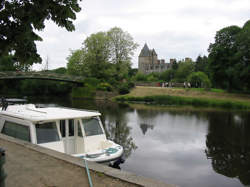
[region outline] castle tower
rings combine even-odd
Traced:
[[[149,49],[146,43],[145,44],[140,53],[138,59],[138,68],[139,72],[146,74],[153,72],[154,72],[154,68],[158,61],[158,58],[156,53],[154,49],[152,50]]]

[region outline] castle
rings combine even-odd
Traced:
[[[175,61],[176,63],[176,60],[174,59],[170,59],[170,63],[165,63],[165,60],[163,59],[158,59],[157,54],[154,49],[150,50],[147,45],[146,42],[140,53],[138,59],[138,68],[139,72],[146,74],[148,74],[154,72],[162,72],[170,68]]]

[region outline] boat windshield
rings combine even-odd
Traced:
[[[92,118],[88,119],[82,119],[84,129],[85,133],[86,136],[90,136],[99,135],[103,134],[103,131],[101,127],[98,119],[96,118]]]
[[[51,142],[58,141],[59,141],[59,137],[56,125],[56,122],[48,122],[50,123],[36,124],[37,144],[38,142],[38,144]]]

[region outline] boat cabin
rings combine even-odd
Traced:
[[[122,147],[111,141],[107,140],[103,126],[99,116],[101,115],[100,112],[65,108],[52,107],[42,108],[37,108],[32,104],[25,105],[12,105],[7,107],[6,111],[0,111],[0,133],[35,144],[61,152],[80,157],[84,157],[88,154],[100,154],[104,152],[104,150],[111,149],[112,146],[118,148],[116,152],[123,151]]]

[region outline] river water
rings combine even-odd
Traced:
[[[149,177],[163,181],[167,183],[190,187],[207,186],[226,186],[233,187],[250,185],[250,112],[208,110],[188,108],[174,108],[136,104],[132,105],[119,104],[101,101],[74,100],[72,101],[65,98],[48,98],[46,99],[32,99],[28,102],[37,103],[42,103],[46,105],[55,105],[85,109],[90,109],[99,110],[102,114],[102,119],[108,137],[123,146],[125,150],[125,163],[120,165],[121,170],[130,171],[143,176]]]

